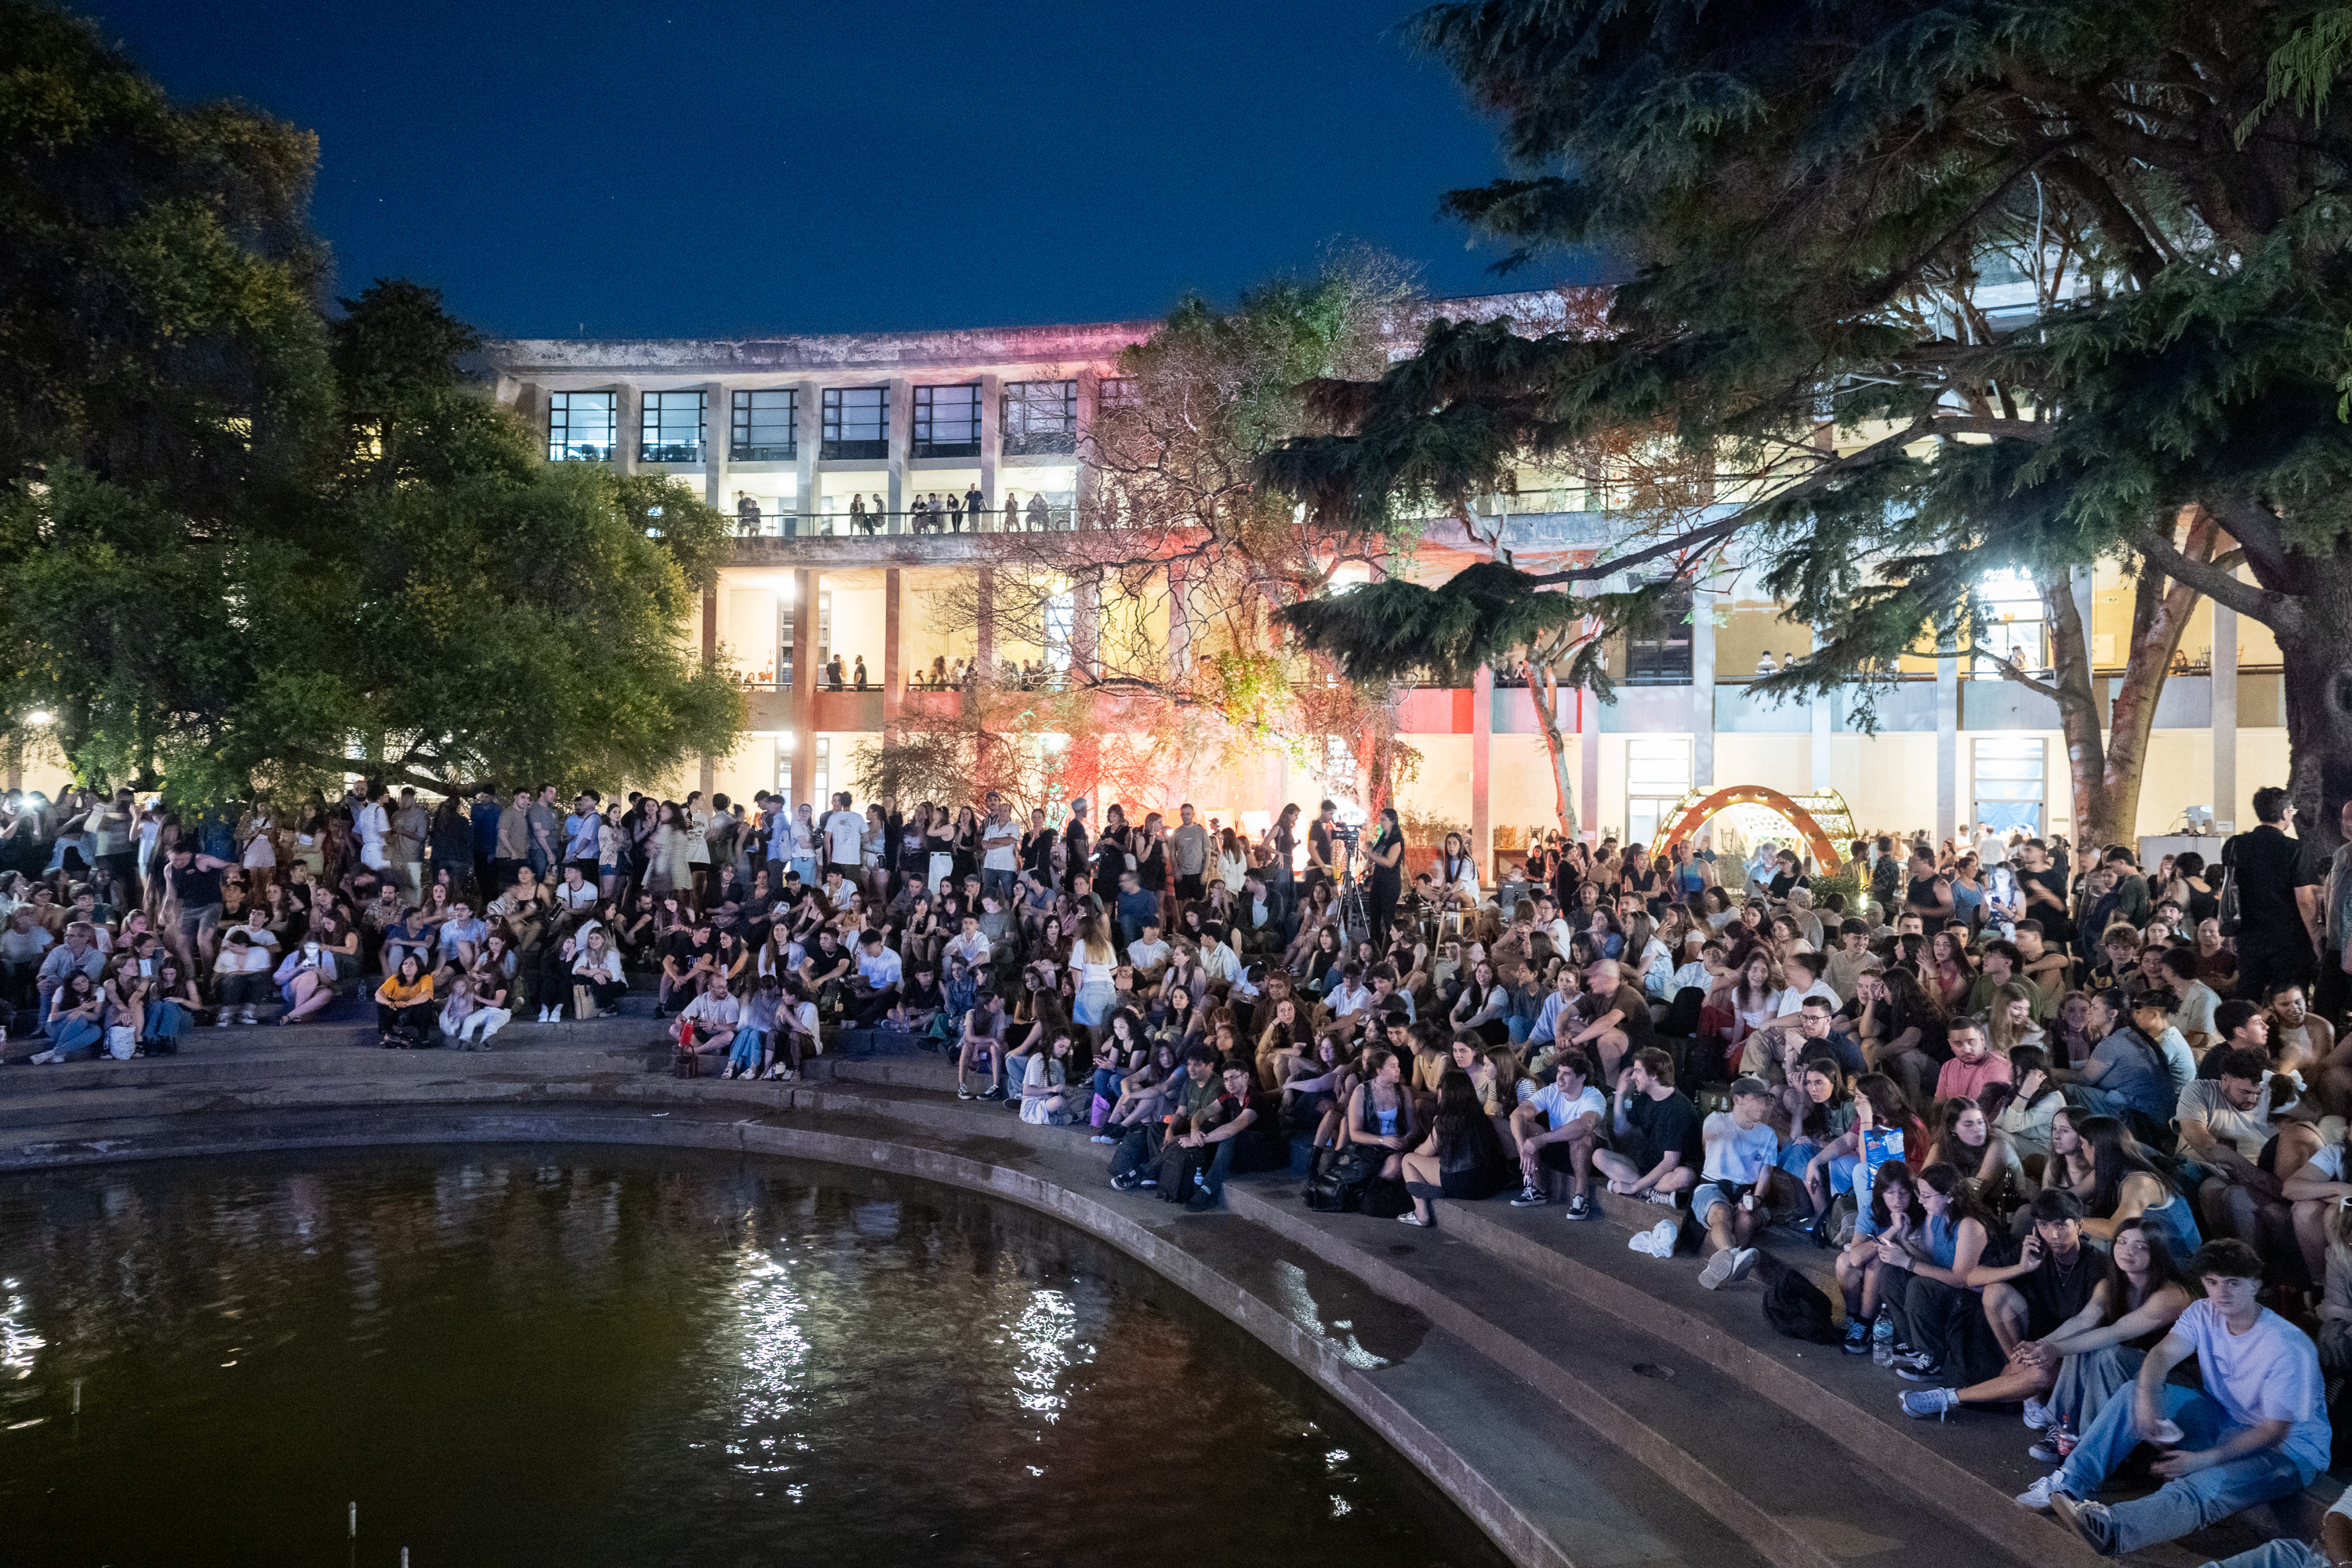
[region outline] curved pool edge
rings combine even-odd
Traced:
[[[880,1171],[999,1198],[1051,1216],[1120,1250],[1271,1350],[1362,1423],[1431,1482],[1519,1568],[1576,1568],[1569,1552],[1449,1441],[1349,1361],[1342,1345],[1307,1330],[1272,1303],[1167,1237],[1079,1189],[1043,1175],[907,1139],[912,1128],[893,1125],[887,1136],[764,1121],[656,1114],[604,1104],[563,1105],[535,1101],[527,1111],[442,1105],[415,1107],[435,1114],[413,1126],[352,1123],[348,1108],[244,1113],[245,1126],[216,1125],[197,1132],[179,1119],[163,1133],[142,1129],[15,1149],[4,1163],[11,1173],[131,1162],[331,1149],[428,1145],[561,1143],[698,1149]]]

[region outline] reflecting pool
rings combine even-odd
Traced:
[[[1259,1346],[1113,1250],[1041,1216],[955,1191],[831,1167],[659,1151],[541,1147],[388,1150],[89,1168],[0,1179],[0,1536],[11,1564],[1140,1564],[1497,1565],[1485,1538],[1403,1462]]]

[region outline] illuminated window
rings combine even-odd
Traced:
[[[888,457],[888,406],[887,387],[827,388],[822,392],[820,458],[826,459],[851,458],[882,459]]]
[[[1688,685],[1694,680],[1694,662],[1691,617],[1691,595],[1687,586],[1669,590],[1660,605],[1661,625],[1649,636],[1628,636],[1626,642],[1626,682],[1633,685]]]
[[[2002,831],[2014,827],[2036,835],[2042,833],[2046,791],[2046,742],[2041,738],[1983,737],[1973,740],[1973,811],[1977,822]]]
[[[703,458],[706,393],[698,391],[650,392],[644,395],[639,461],[654,463],[699,463]]]
[[[616,393],[607,392],[558,392],[550,395],[548,460],[551,461],[608,461],[614,455],[616,426]]]
[[[1051,595],[1045,608],[1045,663],[1049,669],[1065,673],[1071,668],[1071,644],[1075,629],[1075,593],[1066,589]]]
[[[2045,607],[2037,586],[2027,574],[2013,570],[1987,573],[1977,587],[1977,646],[2009,661],[2032,674],[2051,668]],[[1972,660],[1972,677],[1984,679],[2004,679],[2001,668],[1990,658],[1979,658]]]
[[[797,393],[792,388],[735,391],[732,395],[731,458],[739,462],[793,460],[797,455]]]
[[[941,386],[919,385],[913,388],[912,456],[919,458],[977,457],[980,451],[981,387],[976,384]]]
[[[1008,383],[1003,397],[1003,450],[1007,456],[1073,453],[1076,449],[1076,383],[1073,380]]]

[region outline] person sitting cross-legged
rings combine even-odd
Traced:
[[[2050,1508],[2095,1551],[2109,1556],[2130,1552],[2210,1526],[2247,1508],[2304,1490],[2329,1463],[2330,1430],[2316,1348],[2301,1331],[2261,1304],[2263,1262],[2252,1247],[2233,1237],[2206,1242],[2191,1260],[2190,1274],[2204,1286],[2205,1299],[2191,1302],[2142,1363],[2131,1396],[2111,1399],[2058,1471],[2019,1499],[2024,1506]],[[2162,1483],[2153,1495],[2110,1505],[2090,1500],[2143,1442],[2160,1449],[2152,1468]],[[2200,1387],[2168,1383],[2172,1369],[2193,1354],[2198,1362]]]
[[[437,1022],[433,984],[419,953],[412,952],[404,955],[375,992],[381,1046],[429,1044],[433,1040]]]
[[[1704,1163],[1701,1180],[1693,1190],[1692,1214],[1706,1230],[1701,1248],[1709,1256],[1699,1279],[1704,1288],[1713,1289],[1744,1278],[1756,1263],[1758,1253],[1748,1244],[1758,1227],[1769,1220],[1769,1187],[1779,1152],[1779,1137],[1766,1121],[1774,1100],[1770,1088],[1759,1079],[1741,1078],[1730,1086],[1731,1110],[1709,1113],[1703,1124]]]
[[[1617,1083],[1610,1149],[1595,1151],[1592,1161],[1608,1181],[1608,1192],[1673,1208],[1678,1194],[1696,1184],[1702,1151],[1699,1121],[1696,1106],[1675,1088],[1672,1057],[1654,1046],[1636,1052]],[[1665,1217],[1629,1242],[1630,1248],[1661,1258],[1671,1257],[1678,1234],[1677,1222]]]
[[[1575,1185],[1566,1213],[1570,1219],[1586,1220],[1596,1216],[1589,1194],[1601,1124],[1610,1110],[1607,1096],[1589,1083],[1590,1062],[1582,1051],[1568,1047],[1552,1058],[1554,1081],[1513,1109],[1509,1123],[1517,1152],[1523,1185],[1512,1206],[1534,1206],[1549,1201],[1542,1178],[1545,1168],[1570,1172]]]
[[[1467,1073],[1458,1067],[1448,1067],[1440,1077],[1436,1109],[1426,1141],[1404,1155],[1402,1168],[1412,1207],[1398,1216],[1400,1222],[1423,1226],[1434,1225],[1434,1200],[1476,1201],[1492,1196],[1507,1188],[1511,1163]]]
[[[726,975],[714,972],[705,980],[703,991],[683,1008],[679,1015],[690,1030],[691,1050],[698,1056],[729,1056],[741,1016],[741,1005],[732,994]]]

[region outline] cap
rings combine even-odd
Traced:
[[[1733,1099],[1744,1097],[1770,1099],[1773,1091],[1762,1079],[1745,1076],[1737,1079],[1731,1084],[1729,1092]]]

